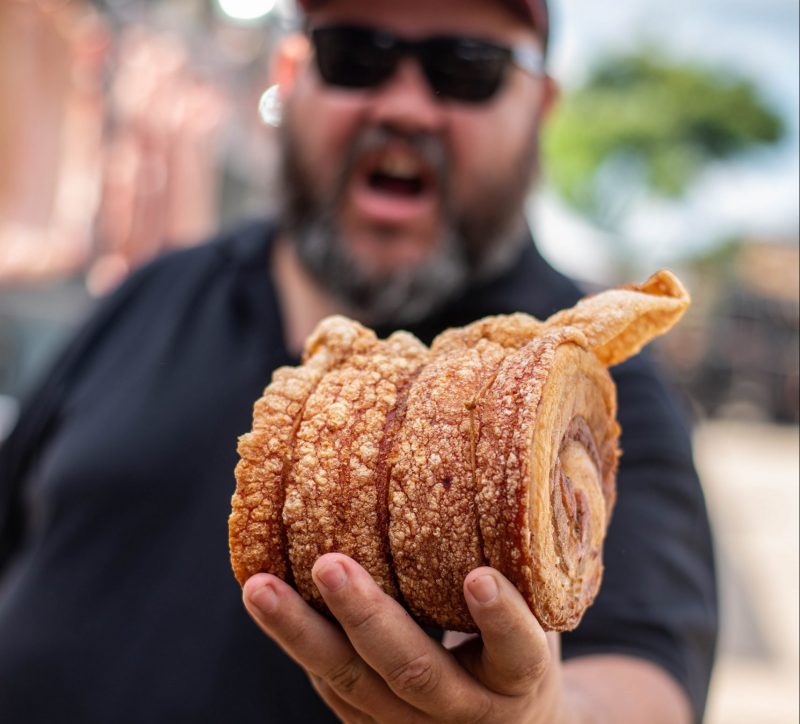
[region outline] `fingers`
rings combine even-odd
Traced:
[[[548,711],[557,707],[557,697],[547,695],[557,680],[558,636],[547,637],[520,595],[502,575],[490,568],[475,569],[464,582],[465,598],[482,636],[454,650],[458,660],[424,633],[396,601],[387,596],[356,562],[342,554],[327,554],[318,560],[311,574],[328,606],[344,630],[313,610],[292,588],[272,575],[260,574],[248,580],[244,588],[244,603],[257,624],[307,671],[321,697],[343,721],[356,722],[379,720],[412,722],[430,718],[437,721],[460,720],[475,721],[528,705],[534,695]]]
[[[382,677],[399,698],[438,721],[479,719],[494,705],[490,693],[476,682],[439,644],[431,639],[410,617],[397,602],[382,592],[366,571],[351,559],[341,554],[327,554],[317,561],[312,571],[313,578],[331,611],[341,623],[356,652]]]
[[[467,576],[464,586],[465,599],[475,622],[480,629],[483,643],[479,656],[463,662],[481,682],[494,692],[510,696],[519,696],[529,693],[541,683],[551,670],[551,661],[557,658],[550,649],[548,637],[528,608],[523,598],[508,580],[492,568],[480,568],[473,571]]]
[[[352,709],[365,712],[383,712],[394,721],[413,721],[416,714],[409,706],[398,700],[383,680],[360,658],[340,629],[313,609],[288,585],[276,577],[268,574],[259,574],[246,581],[243,591],[244,605],[260,628],[280,645],[288,655],[309,672],[318,689],[334,711],[348,721],[360,721],[353,716],[343,716]],[[341,706],[340,701],[349,706]]]

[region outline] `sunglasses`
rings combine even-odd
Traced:
[[[411,55],[419,62],[430,86],[436,96],[468,103],[480,103],[490,100],[502,87],[509,68],[513,64],[534,76],[541,76],[544,72],[544,57],[539,49],[531,45],[509,47],[479,38],[456,36],[433,36],[418,40],[403,39],[383,30],[354,25],[316,27],[310,33],[320,77],[329,85],[353,89],[375,88],[393,75],[401,58]]]

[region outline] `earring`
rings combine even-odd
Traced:
[[[277,84],[271,86],[261,95],[258,106],[259,114],[264,123],[277,129],[281,124],[283,112],[283,104],[280,95],[280,86]]]

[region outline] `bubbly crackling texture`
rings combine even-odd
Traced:
[[[411,335],[399,331],[384,341],[356,322],[338,316],[323,321],[307,342],[302,367],[279,369],[254,407],[253,430],[241,437],[229,532],[232,567],[240,584],[257,571],[269,571],[292,583],[309,602],[326,610],[309,573],[316,559],[325,552],[341,551],[360,561],[386,593],[400,600],[417,620],[456,630],[475,631],[461,591],[465,575],[478,565],[493,565],[513,582],[546,630],[573,629],[598,592],[602,576],[602,545],[614,505],[618,447],[615,389],[606,367],[624,360],[674,324],[688,307],[689,296],[672,273],[659,272],[644,283],[591,296],[542,322],[522,313],[484,318],[462,328],[446,330],[429,349]]]

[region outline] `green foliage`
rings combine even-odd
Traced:
[[[708,163],[729,158],[757,144],[777,142],[784,132],[780,118],[762,102],[753,83],[691,64],[673,62],[651,52],[641,52],[631,56],[611,58],[601,63],[583,86],[565,96],[546,129],[543,149],[545,170],[550,183],[572,205],[608,229],[621,214],[627,198],[644,192],[678,198]]]

